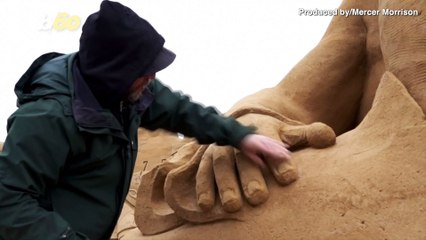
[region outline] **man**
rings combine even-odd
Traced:
[[[289,158],[289,152],[284,144],[264,136],[255,134],[252,128],[242,126],[233,119],[222,117],[212,107],[206,108],[192,102],[186,97],[172,91],[155,78],[155,73],[163,69],[173,62],[175,54],[163,47],[164,40],[149,23],[128,8],[116,2],[103,1],[99,11],[89,16],[84,25],[78,52],[66,55],[55,53],[44,54],[36,60],[18,82],[15,88],[19,108],[8,120],[8,133],[0,159],[0,239],[109,239],[120,213],[129,185],[137,151],[137,127],[152,129],[160,128],[194,137],[202,144],[213,143],[237,147],[253,161],[262,166],[266,157],[280,162]]]

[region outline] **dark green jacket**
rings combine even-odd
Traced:
[[[232,119],[222,117],[212,108],[206,108],[191,102],[189,98],[172,91],[157,80],[152,81],[142,99],[134,104],[123,104],[117,118],[109,111],[99,107],[87,90],[87,86],[75,86],[73,63],[76,54],[65,55],[53,53],[48,53],[37,59],[18,82],[15,89],[18,99],[18,110],[9,117],[7,126],[8,132],[3,151],[0,155],[0,239],[22,239],[27,240],[44,239],[108,239],[113,231],[128,190],[137,152],[137,127],[144,127],[150,129],[162,128],[196,138],[202,144],[216,142],[220,145],[232,145],[237,147],[242,138],[253,130],[242,126]]]

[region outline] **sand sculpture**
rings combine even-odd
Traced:
[[[426,239],[426,231],[426,97],[426,5],[420,1],[363,0],[359,1],[344,0],[338,9],[380,9],[414,9],[419,11],[419,16],[335,16],[320,43],[296,65],[288,75],[275,87],[262,90],[239,101],[228,113],[243,123],[256,125],[261,133],[287,141],[294,149],[292,162],[270,167],[271,171],[262,171],[248,163],[234,150],[226,147],[202,146],[192,143],[184,145],[163,163],[155,166],[143,174],[141,185],[139,175],[135,173],[133,190],[138,189],[137,199],[130,197],[117,228],[117,238],[122,239],[201,239],[252,239]],[[187,142],[170,138],[170,144],[182,145]]]
[[[334,16],[321,42],[296,65],[288,75],[273,88],[262,90],[239,101],[227,114],[233,116],[243,123],[257,126],[260,132],[289,143],[294,151],[292,161],[279,165],[269,164],[270,170],[262,170],[252,165],[234,149],[212,145],[202,146],[172,136],[160,134],[147,141],[160,141],[163,147],[167,141],[173,147],[158,154],[169,155],[164,157],[152,156],[149,169],[137,167],[128,200],[117,227],[116,238],[124,239],[426,239],[426,231],[426,75],[426,4],[416,0],[398,1],[344,0],[339,8],[349,10],[414,9],[419,11],[419,16]],[[145,155],[150,150],[142,146]],[[160,164],[160,158],[168,160]]]
[[[263,204],[253,208],[246,204],[241,211],[234,213],[233,220],[201,224],[190,223],[182,219],[180,224],[187,223],[176,229],[152,236],[143,236],[133,221],[131,210],[127,207],[123,220],[118,226],[120,239],[201,239],[239,239],[424,239],[426,235],[424,228],[426,221],[426,150],[424,140],[426,136],[426,122],[424,113],[402,84],[393,74],[386,72],[378,89],[373,107],[361,123],[354,129],[337,137],[335,146],[320,150],[312,148],[296,151],[292,157],[300,169],[298,181],[286,187],[279,186],[270,175],[265,175],[270,191],[269,199]],[[172,213],[166,216],[166,206],[154,205],[157,215],[169,220]],[[186,182],[186,188],[194,187],[192,182]]]

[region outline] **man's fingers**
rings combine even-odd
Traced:
[[[247,153],[245,154],[247,162],[248,161],[250,161],[262,169],[266,169],[266,165],[263,158],[264,157],[259,154]]]
[[[268,150],[265,155],[264,158],[275,178],[281,185],[287,185],[295,181],[298,177],[298,172],[296,166],[292,163],[291,158],[291,152],[287,149],[287,145],[282,143],[279,141],[275,141],[273,142],[269,142],[268,146]]]
[[[287,160],[291,158],[291,152],[287,149],[288,145],[283,143],[283,142],[273,139],[267,139],[262,142],[263,153],[263,158],[265,159],[269,159],[273,161],[282,162]]]

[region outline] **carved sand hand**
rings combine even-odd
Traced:
[[[160,233],[181,225],[187,221],[196,222],[208,222],[223,219],[237,219],[243,216],[238,212],[244,205],[241,191],[249,204],[256,205],[263,203],[268,199],[269,193],[264,174],[270,174],[261,171],[261,169],[237,150],[230,147],[221,147],[214,145],[207,145],[201,146],[193,142],[184,146],[173,156],[164,163],[143,174],[136,201],[135,220],[136,224],[143,234],[148,235]],[[334,144],[335,140],[334,132],[326,124],[317,123],[306,125],[284,117],[267,109],[252,108],[236,111],[234,116],[239,116],[238,120],[243,124],[258,126],[259,133],[279,140],[283,140],[290,145],[299,148],[312,146],[321,148]],[[279,163],[265,159],[270,170],[279,184],[286,186],[297,179],[297,167],[290,161]]]
[[[262,170],[239,151],[230,147],[222,147],[214,145],[210,145],[202,156],[196,177],[196,183],[197,203],[203,211],[210,211],[215,204],[216,192],[216,187],[223,207],[226,212],[235,212],[241,209],[243,204],[242,193],[247,201],[254,206],[263,203],[268,199],[269,193],[264,177]],[[251,113],[238,118],[240,122],[246,125],[258,126],[258,133],[265,135],[288,144],[291,147],[297,148],[308,147],[322,148],[330,146],[335,143],[335,135],[332,129],[326,125],[321,123],[315,123],[306,125],[288,119],[265,109],[251,109]],[[298,176],[295,164],[290,160],[282,162],[274,161],[270,159],[264,159],[278,183],[284,186],[289,184],[296,180]]]

